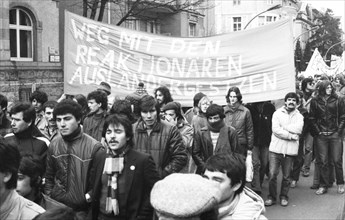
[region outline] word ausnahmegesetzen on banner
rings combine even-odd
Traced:
[[[286,93],[295,90],[293,51],[293,40],[291,28],[291,20],[282,20],[259,28],[209,37],[199,38],[180,38],[149,34],[144,32],[135,31],[94,21],[65,11],[64,89],[66,94],[86,94],[96,89],[101,81],[108,82],[112,88],[112,94],[122,97],[134,92],[139,82],[143,82],[149,94],[159,86],[164,85],[169,88],[175,101],[179,101],[184,106],[191,106],[193,96],[198,92],[206,93],[216,104],[225,104],[225,96],[228,89],[233,86],[240,87],[244,102],[252,102],[279,99],[284,97]]]

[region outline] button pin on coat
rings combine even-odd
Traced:
[[[133,165],[131,165],[130,168],[130,170],[135,170],[135,166]]]

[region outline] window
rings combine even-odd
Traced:
[[[241,1],[242,0],[233,0],[233,5],[240,5]]]
[[[272,5],[273,5],[274,1],[273,3],[273,0],[267,0],[267,4]]]
[[[240,31],[241,29],[241,17],[233,17],[233,31]]]
[[[262,26],[269,23],[276,21],[277,17],[278,16],[259,16],[258,19],[258,26]]]
[[[158,22],[152,21],[148,21],[146,27],[147,25],[147,32],[151,33],[158,34],[160,33],[160,29],[159,24],[156,23]]]
[[[10,30],[10,48],[11,60],[33,61],[33,23],[31,18],[29,14],[23,10],[18,8],[10,9],[10,26],[9,24]]]
[[[140,24],[139,20],[135,19],[130,19],[127,21],[128,27],[129,29],[136,30],[140,30]]]
[[[195,37],[196,35],[196,23],[189,23],[189,36],[191,37]]]
[[[259,16],[258,19],[258,26],[262,26],[265,25],[265,16]]]

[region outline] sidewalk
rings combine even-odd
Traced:
[[[289,205],[285,207],[280,206],[279,201],[277,204],[270,207],[266,207],[266,212],[265,216],[271,220],[280,219],[284,220],[293,219],[304,219],[308,220],[313,219],[327,220],[330,219],[334,220],[340,214],[343,203],[345,198],[345,194],[337,194],[337,186],[333,184],[333,187],[328,189],[328,193],[321,195],[316,195],[314,190],[310,189],[313,180],[313,176],[311,174],[309,177],[305,177],[301,176],[297,184],[296,188],[290,188],[288,196],[289,196]],[[267,198],[268,190],[268,180],[265,178],[263,186],[263,192],[262,196],[264,200]],[[281,170],[278,179],[278,195],[280,191],[281,175]],[[312,162],[312,168],[311,173],[313,175],[314,165]]]

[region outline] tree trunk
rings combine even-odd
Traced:
[[[104,13],[106,2],[107,4],[108,0],[101,0],[101,3],[99,12],[98,21],[102,22],[103,20]]]
[[[95,17],[97,11],[99,0],[94,0],[94,2],[92,6],[91,11],[90,19],[93,19],[94,21]]]
[[[86,17],[87,17],[88,6],[87,1],[88,0],[83,0],[83,16]]]

